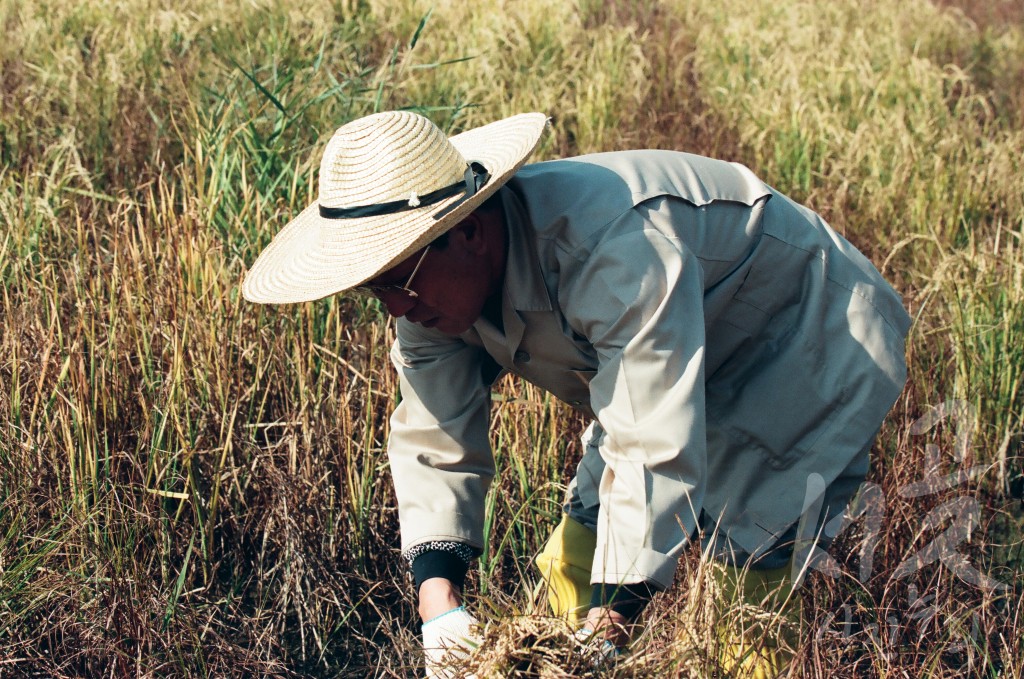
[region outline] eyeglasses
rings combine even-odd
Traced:
[[[359,290],[368,292],[378,297],[382,294],[401,292],[410,298],[414,299],[418,298],[418,294],[410,288],[413,280],[430,248],[428,244],[424,249],[416,265],[407,280],[402,285],[394,284],[383,284],[377,285],[367,284],[356,286]]]

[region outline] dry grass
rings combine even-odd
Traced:
[[[170,9],[149,0],[68,3],[0,2],[0,417],[0,676],[410,676],[420,663],[409,583],[397,551],[397,518],[383,447],[398,387],[385,355],[393,333],[376,304],[353,296],[284,308],[257,308],[239,300],[242,271],[281,223],[309,200],[322,137],[348,119],[382,108],[417,107],[455,131],[521,109],[546,110],[555,121],[539,157],[639,146],[677,148],[744,161],[775,186],[812,204],[865,249],[901,289],[916,320],[908,350],[912,382],[881,433],[872,476],[885,508],[878,544],[861,521],[832,550],[844,575],[813,574],[803,591],[805,618],[794,676],[1023,676],[1024,626],[1020,618],[1024,295],[1024,99],[1024,31],[1011,2],[963,3],[962,13],[917,1],[747,3],[530,1],[485,5],[375,1],[296,7],[276,1],[212,3],[187,0]],[[535,388],[509,381],[497,392],[493,438],[500,468],[487,512],[490,545],[471,577],[476,610],[491,617],[486,651],[472,661],[480,676],[577,677],[585,672],[558,622],[542,617],[529,562],[557,516],[560,494],[578,455],[579,418]],[[676,586],[653,604],[634,653],[602,672],[608,676],[709,676],[720,672],[713,626],[744,612],[708,597],[699,553],[682,560]],[[933,563],[905,577],[898,567],[947,528],[925,528],[930,511],[964,498],[979,503],[969,539],[956,546],[985,576],[1013,586],[999,591],[957,578],[950,563]],[[926,473],[927,444],[937,444],[942,474],[977,465],[984,471],[939,493],[909,498],[902,491]],[[916,434],[929,406],[954,398],[972,404],[978,417]],[[971,436],[964,458],[956,435]]]

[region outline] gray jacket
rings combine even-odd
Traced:
[[[904,341],[910,322],[899,298],[869,261],[814,213],[773,190],[741,165],[671,151],[635,151],[601,154],[527,165],[502,190],[509,236],[501,331],[483,318],[458,338],[400,320],[392,357],[401,377],[402,401],[393,414],[389,454],[399,504],[403,550],[431,540],[454,540],[482,546],[485,493],[495,469],[487,435],[490,383],[500,369],[511,371],[594,417],[587,442],[601,456],[600,474],[575,479],[576,491],[599,507],[593,581],[670,585],[679,555],[703,515],[718,518],[718,529],[751,555],[769,546],[800,517],[809,474],[817,473],[829,484],[871,440],[905,381]]]

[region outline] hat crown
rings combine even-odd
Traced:
[[[409,200],[463,180],[467,162],[443,132],[426,117],[407,111],[391,111],[360,118],[339,128],[329,142],[322,158],[319,177],[319,203],[325,207],[348,208],[400,200]]]

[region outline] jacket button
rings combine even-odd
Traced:
[[[529,353],[523,350],[515,351],[514,358],[515,363],[524,363],[529,362],[531,358]]]

